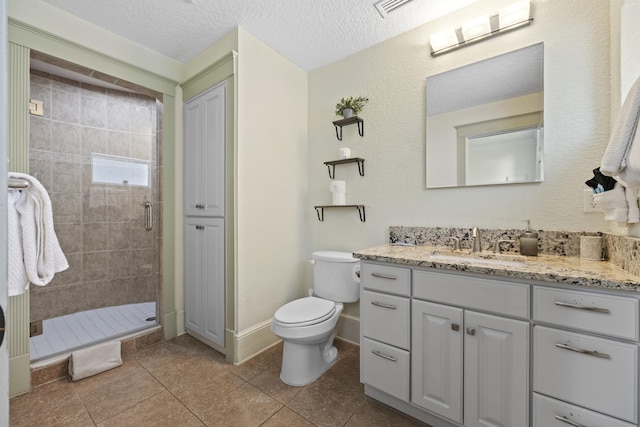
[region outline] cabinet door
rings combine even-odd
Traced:
[[[462,376],[463,363],[462,359],[463,341],[463,309],[415,300],[412,303],[412,378],[411,399],[412,403],[462,424]]]
[[[224,256],[224,220],[217,218],[186,218],[185,224],[185,325],[186,329],[224,348],[225,318],[225,287]]]
[[[223,83],[188,101],[184,106],[184,158],[185,180],[185,216],[224,216],[225,200],[225,155],[226,133],[226,83]]]
[[[465,315],[465,349],[464,364],[465,374],[464,397],[464,425],[470,427],[480,427],[495,426],[514,427],[527,426],[529,418],[529,323],[467,311]]]

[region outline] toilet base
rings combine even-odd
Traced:
[[[332,345],[333,339],[328,342],[320,344],[305,345],[284,341],[282,365],[280,378],[285,384],[293,386],[303,386],[312,383],[329,369],[337,360],[338,350]]]

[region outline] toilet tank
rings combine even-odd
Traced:
[[[354,302],[359,300],[359,278],[356,274],[360,269],[359,259],[353,257],[351,253],[347,252],[329,251],[318,251],[311,254],[314,261],[314,294],[321,298],[337,302]]]

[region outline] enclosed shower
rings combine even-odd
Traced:
[[[30,99],[42,102],[42,115],[30,115],[29,173],[45,186],[51,198],[56,233],[70,266],[69,270],[56,274],[50,285],[30,287],[30,316],[32,331],[43,333],[30,337],[30,355],[32,362],[71,351],[90,344],[115,338],[156,326],[161,284],[160,260],[161,246],[160,195],[162,115],[162,102],[155,97],[120,87],[80,78],[76,79],[65,70],[48,65],[44,67],[32,58],[30,81]]]

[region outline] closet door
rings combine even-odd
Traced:
[[[184,108],[184,122],[185,216],[198,216],[219,217],[224,216],[225,204],[225,154],[226,132],[226,82],[201,94],[185,103]]]
[[[186,329],[224,348],[225,321],[224,220],[220,218],[201,218],[187,217],[185,221],[185,323]]]

